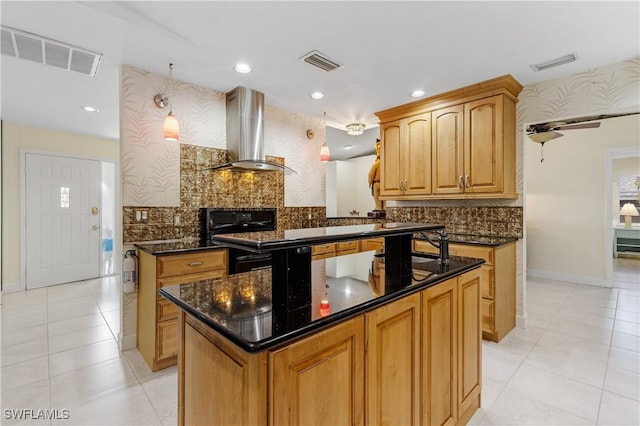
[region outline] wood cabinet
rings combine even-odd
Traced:
[[[178,372],[178,425],[267,425],[267,406],[263,399],[267,392],[267,353],[248,354],[197,320],[180,311],[181,339]]]
[[[381,250],[384,246],[384,241],[383,237],[378,239],[362,240],[358,241],[358,240],[333,243],[324,244],[312,246],[312,260],[318,260],[333,257],[357,253],[362,251],[375,250]]]
[[[515,153],[516,99],[522,87],[512,76],[508,75],[376,113],[381,123],[381,198],[388,200],[420,199],[517,198],[515,178]],[[419,116],[422,121],[414,122]]]
[[[360,240],[360,250],[361,252],[365,251],[369,251],[376,250],[376,251],[385,249],[384,248],[384,238],[374,238],[376,239],[372,239]]]
[[[480,272],[475,269],[332,326],[279,348],[250,355],[190,315],[180,313],[180,352],[178,373],[179,425],[197,424],[218,425],[238,424],[313,425],[380,425],[465,424],[480,405],[481,373]]]
[[[427,195],[431,193],[431,113],[424,113],[381,125],[381,196],[414,195]]]
[[[421,348],[420,339],[421,319],[420,294],[415,294],[381,307],[365,315],[367,343],[366,358],[367,371],[366,382],[366,415],[367,425],[420,425],[420,369],[421,363],[420,352]]]
[[[364,419],[364,325],[363,316],[358,316],[281,349],[269,353],[269,381],[271,385],[270,424],[277,425],[364,425]]]
[[[515,242],[495,247],[470,244],[450,243],[449,248],[450,254],[467,257],[484,259],[486,263],[479,268],[480,276],[481,306],[483,339],[498,342],[515,327],[516,305],[515,262]],[[414,251],[435,254],[438,250],[424,240],[414,240]]]
[[[433,120],[432,136],[433,158],[433,194],[461,194],[474,195],[490,194],[515,195],[515,117],[512,111],[515,111],[515,103],[502,95],[497,95],[442,109],[432,112]]]
[[[158,294],[158,290],[164,286],[205,279],[216,278],[224,276],[227,270],[227,251],[223,249],[178,254],[155,256],[143,251],[139,251],[139,279],[137,317],[137,346],[143,358],[153,372],[176,364],[178,343],[177,316],[177,309],[175,305]]]

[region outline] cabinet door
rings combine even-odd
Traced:
[[[367,373],[366,392],[366,424],[375,425],[421,425],[420,414],[421,402],[419,394],[420,378],[420,294],[414,294],[366,314],[366,334],[367,338],[366,357]]]
[[[270,424],[277,425],[364,425],[364,320],[362,315],[322,331],[280,350],[269,354],[271,393],[272,399],[270,405]]]
[[[382,125],[381,134],[381,160],[380,164],[381,178],[381,195],[385,196],[398,195],[402,194],[401,186],[401,182],[404,178],[402,170],[404,159],[401,148],[401,121],[396,121]]]
[[[463,123],[464,105],[458,105],[442,109],[432,112],[432,193],[437,194],[463,193],[463,168],[464,164],[463,149]]]
[[[406,119],[406,126],[405,139],[403,143],[405,162],[401,165],[404,169],[405,183],[403,188],[406,195],[427,195],[431,193],[431,114],[427,113]]]
[[[464,114],[464,149],[465,192],[475,193],[482,192],[499,192],[503,190],[504,155],[503,144],[503,97],[499,95],[466,103]]]
[[[475,412],[475,408],[479,407],[479,399],[481,384],[481,365],[482,335],[481,324],[482,320],[480,270],[476,269],[458,277],[458,356],[457,360],[458,374],[458,393],[457,397],[458,405],[458,415],[464,419],[466,414]]]
[[[457,357],[457,308],[457,278],[453,278],[423,291],[422,294],[422,332],[423,352],[422,356],[423,374],[423,424],[434,425],[454,425],[457,420],[457,397],[456,393],[457,375],[456,361]]]

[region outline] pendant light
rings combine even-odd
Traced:
[[[174,65],[170,62],[169,67],[169,96],[162,94],[157,94],[154,98],[154,102],[158,107],[163,108],[168,105],[170,106],[170,110],[164,121],[163,128],[163,136],[166,141],[179,141],[179,125],[175,116],[172,111],[172,107],[170,101],[173,95],[173,77],[172,73]]]
[[[324,119],[325,137],[325,141],[324,141],[320,151],[320,161],[323,162],[328,162],[330,159],[330,152],[329,148],[326,143],[326,112],[324,112]]]

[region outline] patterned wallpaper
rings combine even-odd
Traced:
[[[174,79],[172,100],[173,109],[180,126],[180,142],[167,142],[162,137],[162,123],[169,110],[157,108],[153,102],[153,96],[161,92],[168,93],[168,78],[126,65],[121,68],[122,172],[122,194],[124,206],[180,207],[180,145],[184,144],[223,149],[226,143],[225,106],[225,94]],[[325,165],[318,160],[320,147],[324,138],[324,127],[320,118],[304,116],[266,105],[265,110],[265,154],[284,158],[287,166],[295,170],[298,174],[285,176],[284,201],[286,206],[325,206]],[[316,136],[313,140],[306,139],[306,131],[314,128]],[[268,94],[264,95],[268,103]]]

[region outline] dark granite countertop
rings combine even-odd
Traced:
[[[154,255],[173,254],[193,251],[202,250],[207,250],[223,248],[227,248],[227,246],[223,244],[209,245],[205,242],[198,240],[185,240],[183,241],[160,242],[156,243],[140,243],[134,244],[135,247],[148,253]]]
[[[448,233],[449,241],[451,243],[455,243],[472,245],[495,246],[499,246],[517,241],[517,238],[508,237],[488,236],[469,234],[464,234]],[[415,234],[413,239],[420,239],[424,240],[425,238],[419,234]]]
[[[416,292],[477,267],[482,264],[483,260],[452,256],[449,265],[442,265],[432,258],[424,255],[412,256],[412,280],[405,285],[385,286],[384,254],[369,251],[350,255],[312,261],[311,303],[308,307],[291,312],[277,312],[272,303],[272,288],[271,269],[265,269],[232,275],[223,278],[202,280],[177,285],[162,287],[159,293],[181,308],[230,340],[247,352],[257,352],[272,348],[345,319],[362,313],[411,293]],[[335,277],[335,270],[352,270],[349,275]],[[327,301],[330,306],[321,308],[321,301]]]
[[[214,236],[213,240],[230,246],[252,251],[270,251],[287,249],[334,242],[383,237],[397,237],[423,231],[434,231],[440,229],[444,229],[444,225],[423,223],[379,223],[377,224],[367,224],[312,228],[295,229],[231,234],[222,234]]]

